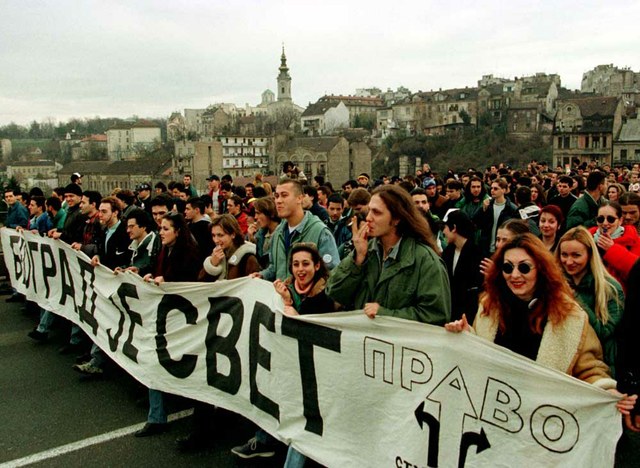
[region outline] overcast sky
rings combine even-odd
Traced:
[[[353,94],[356,88],[376,86],[383,89],[405,86],[412,91],[472,86],[485,74],[510,78],[542,72],[559,73],[566,88],[579,89],[582,73],[602,63],[640,70],[640,32],[637,22],[640,17],[640,1],[428,1],[386,1],[228,0],[68,1],[0,0],[0,126],[13,121],[22,124],[46,118],[132,116],[167,117],[172,111],[203,107],[216,102],[257,105],[265,88],[275,91],[281,48],[284,41],[290,70],[294,102],[304,107],[326,93]]]

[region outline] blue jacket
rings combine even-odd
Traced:
[[[17,200],[13,205],[8,208],[7,217],[5,222],[5,226],[12,228],[20,227],[27,228],[28,222],[29,217],[27,209]]]

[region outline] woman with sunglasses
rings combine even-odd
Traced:
[[[464,316],[461,320],[449,323],[444,327],[451,332],[470,331],[527,358],[535,360],[538,364],[552,368],[607,390],[621,397],[616,406],[622,414],[628,415],[633,408],[637,396],[620,395],[616,390],[616,382],[610,376],[608,368],[602,360],[602,350],[599,340],[589,323],[587,315],[575,301],[571,290],[554,258],[538,238],[530,234],[523,234],[506,243],[494,256],[494,262],[487,273],[484,285],[485,291],[480,300],[480,305],[472,329]]]
[[[640,256],[640,239],[634,226],[622,225],[622,208],[618,203],[605,201],[599,208],[596,219],[597,226],[589,229],[594,239],[605,265],[610,274],[622,285],[624,291],[627,291],[627,279],[629,272]]]
[[[603,349],[604,361],[610,368],[612,375],[615,376],[614,368],[617,351],[615,339],[624,308],[624,294],[620,285],[607,271],[597,251],[597,247],[590,233],[584,227],[580,226],[571,229],[563,235],[559,242],[555,255],[558,262],[563,268],[566,276],[577,300],[589,317],[589,322],[599,339]]]

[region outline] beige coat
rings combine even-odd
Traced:
[[[604,389],[616,388],[616,381],[611,378],[608,367],[603,361],[602,347],[593,329],[589,324],[587,314],[577,305],[562,323],[555,325],[548,320],[543,331],[542,337],[536,360],[538,364],[557,370]],[[472,330],[473,333],[494,343],[498,330],[498,320],[490,315],[484,313],[480,305]]]

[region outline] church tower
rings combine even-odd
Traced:
[[[277,102],[292,102],[291,91],[291,77],[289,74],[289,69],[286,62],[286,57],[284,48],[284,44],[282,47],[281,64],[279,68],[280,73],[277,78],[278,87],[277,96]]]

